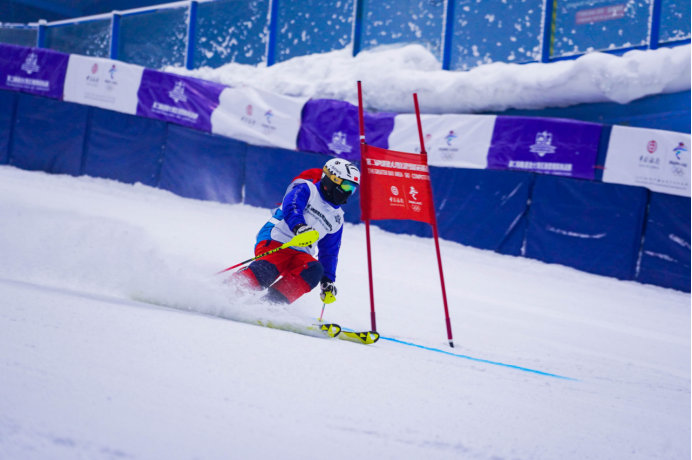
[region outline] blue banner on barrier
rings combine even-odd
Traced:
[[[636,279],[639,281],[677,289],[689,292],[691,287],[690,276],[690,261],[691,247],[690,224],[691,217],[690,208],[690,198],[658,193],[651,193],[649,205],[649,210],[641,258]]]
[[[69,55],[51,50],[34,48],[29,48],[11,45],[0,44],[0,89],[5,89],[25,92],[58,99],[62,99],[64,82],[68,63]]]
[[[360,145],[357,107],[345,101],[322,99],[308,101],[303,107],[301,127],[298,136],[298,149],[304,151],[318,152],[333,155],[353,161],[360,161]],[[375,147],[388,148],[388,139],[394,125],[394,113],[365,113],[364,118],[366,138],[366,143]]]
[[[228,203],[240,203],[242,199],[242,191],[244,179],[246,143],[174,125],[169,125],[167,135],[164,161],[162,167],[159,187],[170,191],[184,197]]]
[[[540,118],[508,117],[497,116],[488,156],[488,169],[508,169],[589,179],[593,180],[602,126],[597,124],[567,120]]]
[[[15,125],[10,149],[9,164],[23,169],[44,171],[49,173],[79,175],[81,171],[85,132],[89,107],[20,93],[17,104]]]
[[[537,175],[533,188],[532,201],[529,212],[524,255],[547,262],[565,265],[589,272],[624,279],[634,279],[635,266],[640,246],[648,193],[646,189],[635,187],[586,181],[570,180],[548,175]]]
[[[194,78],[145,69],[143,73],[138,93],[137,115],[143,116],[179,124],[211,133],[211,114],[219,104],[219,95],[226,87],[220,84]]]

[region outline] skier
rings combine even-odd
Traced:
[[[300,234],[313,231],[314,240],[310,246],[286,248],[254,261],[245,269],[235,274],[232,280],[238,285],[255,290],[267,289],[264,299],[270,302],[290,304],[320,284],[320,297],[324,303],[333,303],[336,299],[337,290],[335,286],[336,270],[342,235],[344,212],[341,207],[355,192],[360,181],[360,172],[354,164],[342,159],[330,159],[323,167],[306,170],[293,180],[288,187],[280,207],[275,210],[271,218],[259,231],[254,254],[260,255],[280,246]],[[315,245],[319,253],[315,260]]]

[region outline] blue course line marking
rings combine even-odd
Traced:
[[[380,339],[382,339],[409,346],[420,348],[425,350],[432,351],[465,359],[477,362],[510,368],[522,371],[565,380],[578,381],[577,379],[572,378],[537,370],[510,364],[503,363],[479,358],[472,357],[467,355],[459,354],[435,348],[425,346],[388,337],[380,336]]]

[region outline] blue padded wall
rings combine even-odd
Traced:
[[[304,170],[312,168],[321,168],[328,159],[325,155],[312,153],[298,152],[276,148],[261,147],[248,145],[247,150],[245,180],[245,203],[254,206],[272,208],[279,206],[290,181]],[[258,229],[263,223],[258,223]]]
[[[657,193],[651,193],[645,235],[638,274],[636,280],[690,292],[690,249],[691,245],[690,230],[690,198]]]
[[[0,165],[9,163],[9,151],[14,121],[14,113],[16,109],[16,104],[18,96],[16,92],[0,90]]]
[[[633,279],[638,251],[640,246],[648,193],[646,189],[635,187],[561,178],[556,176],[536,175],[528,218],[528,226],[526,231],[525,256],[551,263],[567,265],[587,272],[611,276],[622,279]]]
[[[87,117],[90,109],[86,106],[25,94],[19,94],[17,104],[15,121],[9,158],[9,164],[23,169],[43,171],[51,173],[79,175],[81,171],[82,155]]]
[[[440,238],[483,249],[487,249],[507,254],[518,255],[524,238],[525,215],[534,175],[528,173],[509,171],[430,167],[431,178]],[[392,233],[409,234],[425,237],[433,236],[431,226],[425,223],[407,220],[378,220],[371,223]]]
[[[87,138],[84,169],[84,173],[90,176],[112,179],[127,183],[139,182],[151,186],[158,186],[160,169],[163,157],[163,148],[166,136],[166,123],[160,121],[94,108]]]
[[[526,210],[533,175],[528,173],[509,171],[490,171],[472,169],[438,168],[432,167],[431,171],[440,237],[483,249],[498,250],[505,244],[505,250],[511,252],[506,246],[510,234],[515,230]]]
[[[165,156],[161,171],[159,187],[170,191],[184,197],[228,203],[240,203],[242,199],[242,191],[244,179],[245,157],[246,143],[170,124],[168,128],[168,133],[165,146]]]

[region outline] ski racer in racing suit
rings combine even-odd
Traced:
[[[234,275],[236,283],[255,290],[268,289],[264,299],[270,302],[290,304],[319,285],[321,289],[320,297],[324,303],[334,302],[337,291],[335,286],[336,270],[342,235],[344,212],[341,207],[355,192],[360,182],[360,172],[354,164],[342,159],[331,159],[320,169],[316,168],[305,171],[293,180],[287,189],[280,207],[275,210],[271,218],[258,232],[254,255],[263,254],[282,245],[301,233],[316,230],[319,238],[309,247],[289,247],[253,261],[247,268]],[[317,260],[315,256],[315,245],[317,249]]]

